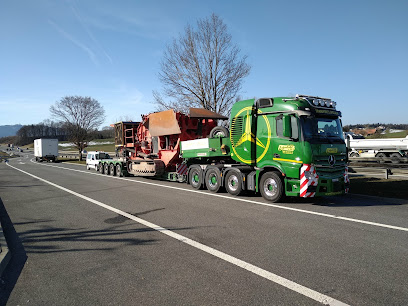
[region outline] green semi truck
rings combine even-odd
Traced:
[[[188,168],[188,183],[198,189],[205,187],[215,193],[223,187],[231,194],[237,195],[246,190],[260,192],[265,199],[274,202],[282,201],[287,196],[306,197],[340,195],[348,192],[349,184],[347,164],[347,152],[343,137],[340,112],[336,110],[336,103],[327,98],[299,95],[293,97],[284,97],[253,99],[237,102],[232,108],[230,118],[230,131],[219,127],[219,137],[192,140],[181,142],[181,154]]]
[[[142,122],[119,122],[114,125],[115,129],[116,159],[100,160],[97,168],[101,173],[120,176],[125,175],[152,177],[182,182],[186,182],[196,189],[206,188],[214,193],[224,189],[232,195],[238,195],[244,191],[259,192],[266,199],[273,202],[282,201],[286,196],[305,197],[340,195],[348,192],[349,184],[347,163],[348,157],[340,120],[341,114],[336,108],[336,103],[330,99],[303,95],[297,95],[293,97],[284,97],[253,99],[236,102],[232,107],[229,122],[229,129],[217,125],[217,120],[227,118],[204,109],[190,109],[189,115],[171,110],[142,116]]]

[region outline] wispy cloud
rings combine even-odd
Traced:
[[[70,41],[78,47],[87,53],[92,62],[97,66],[99,66],[99,63],[95,54],[91,49],[84,44],[79,41],[74,37],[70,34],[65,31],[59,26],[57,24],[50,20],[47,21],[64,37]]]
[[[97,47],[99,49],[100,49],[103,54],[108,60],[112,65],[113,61],[111,57],[96,38],[91,31],[84,20],[84,19],[80,14],[78,9],[75,4],[71,1],[70,6],[70,7],[74,15],[85,31],[90,38]]]

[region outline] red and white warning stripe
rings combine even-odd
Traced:
[[[349,184],[350,182],[348,172],[348,168],[346,165],[344,175],[344,182],[345,184]],[[345,189],[345,193],[348,193],[349,192],[349,188],[347,186]]]
[[[183,163],[181,164],[177,164],[176,167],[176,172],[180,175],[187,175],[188,169],[187,165]]]
[[[305,164],[301,167],[300,172],[300,197],[313,197],[315,196],[315,192],[307,192],[308,186],[317,186],[318,184],[318,176],[315,169],[312,165]]]

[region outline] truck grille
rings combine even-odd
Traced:
[[[335,163],[332,167],[329,163],[328,157],[329,156],[326,155],[322,156],[315,156],[314,160],[315,162],[315,168],[319,175],[326,173],[332,175],[341,175],[344,171],[346,164],[346,156],[342,155],[336,155],[335,158]]]
[[[231,135],[232,145],[237,144],[242,135],[243,127],[243,117],[236,117],[232,119],[231,128]]]

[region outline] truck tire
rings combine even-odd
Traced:
[[[193,166],[190,168],[189,175],[189,182],[192,187],[199,190],[200,189],[202,189],[202,172],[201,167],[197,166]]]
[[[222,177],[221,178],[221,173],[219,169],[215,167],[212,167],[208,169],[205,175],[205,184],[208,190],[216,193],[217,192],[220,190]]]
[[[118,164],[116,166],[116,176],[121,177],[123,176],[121,166],[122,165]]]
[[[378,160],[379,163],[385,163],[384,157],[385,158],[387,157],[385,153],[377,153],[375,156]]]
[[[225,182],[224,184],[226,189],[229,194],[234,195],[239,195],[242,191],[242,176],[239,172],[234,170],[229,170],[231,171],[228,171],[225,177]]]
[[[401,155],[398,153],[393,153],[390,155],[391,161],[391,163],[395,164],[399,164],[401,161]]]
[[[260,192],[263,197],[264,198],[269,201],[274,202],[278,202],[282,201],[285,195],[284,192],[284,187],[282,180],[280,176],[277,172],[267,172],[262,175],[260,182]]]
[[[116,168],[114,164],[112,162],[110,165],[110,169],[109,172],[111,173],[108,173],[112,176],[115,176],[115,168]]]
[[[210,133],[209,138],[220,137],[229,137],[229,133],[228,129],[222,126],[217,126],[213,128]]]
[[[102,174],[106,173],[105,172],[105,167],[103,163],[99,163],[99,172]]]
[[[109,165],[110,164],[106,163],[104,165],[104,174],[109,175]]]

